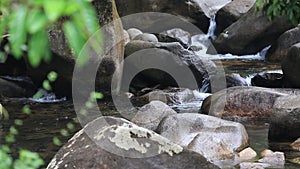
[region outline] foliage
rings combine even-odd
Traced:
[[[300,1],[298,0],[257,0],[256,4],[258,9],[261,10],[265,11],[271,21],[273,19],[276,17],[283,15],[287,15],[288,19],[292,22],[291,23],[295,25],[295,26],[300,23]]]
[[[37,67],[42,60],[47,61],[51,59],[50,54],[50,50],[47,31],[51,25],[55,25],[59,21],[66,20],[62,26],[70,45],[73,50],[75,56],[79,56],[79,52],[89,37],[98,30],[99,26],[97,21],[96,12],[88,0],[22,0],[24,1],[16,0],[0,0],[0,34],[2,37],[0,40],[5,36],[9,36],[9,46],[12,53],[16,58],[21,58],[26,51],[28,54],[28,60],[33,67]],[[82,57],[81,61],[85,61]]]

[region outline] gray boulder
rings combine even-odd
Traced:
[[[183,114],[171,115],[164,119],[159,126],[157,132],[163,136],[171,140],[187,149],[198,153],[202,155],[211,161],[216,162],[222,160],[235,158],[234,157],[235,152],[244,149],[248,144],[248,136],[246,130],[242,124],[224,120],[214,117],[200,114],[184,113]]]
[[[255,4],[256,0],[233,0],[225,6],[218,11],[216,15],[216,20],[217,24],[216,33],[218,34],[228,27],[240,18],[251,9],[251,7]]]
[[[167,139],[149,130],[139,127],[134,124],[120,118],[106,117],[102,117],[91,122],[69,140],[67,144],[63,146],[48,165],[47,169],[66,168],[87,168],[96,169],[103,168],[126,169],[138,169],[142,168],[146,169],[183,168],[199,169],[204,168],[215,169],[219,168],[210,163],[202,156],[196,153],[182,150],[182,147],[173,143]]]
[[[201,86],[204,79],[209,77],[209,76],[217,73],[217,67],[214,62],[206,58],[199,57],[192,52],[182,47],[179,42],[167,43],[157,42],[157,43],[134,40],[127,44],[125,48],[125,57],[131,56],[132,58],[137,57],[139,58],[137,59],[126,60],[124,68],[124,74],[123,81],[129,80],[128,75],[133,74],[130,72],[140,72],[140,69],[144,70],[143,72],[139,73],[131,83],[135,88],[141,89],[154,86],[160,84],[162,89],[170,86],[173,87],[178,87],[185,88],[196,89]],[[146,69],[143,67],[151,65],[151,69]],[[173,75],[177,75],[177,80],[176,77]]]
[[[167,105],[164,103],[160,101],[151,101],[150,103],[140,108],[135,115],[130,121],[141,127],[154,131],[156,131],[157,128],[162,119],[163,119],[167,116],[177,114],[176,112]]]
[[[272,116],[270,122],[269,136],[269,140],[274,141],[279,141],[286,140],[293,141],[300,137],[299,129],[300,127],[300,98],[297,94],[296,96],[279,97],[274,104],[273,109]]]
[[[250,10],[238,20],[222,32],[213,43],[214,46],[218,53],[225,54],[229,53],[237,55],[254,54],[258,53],[264,48],[271,44],[283,33],[293,27],[285,16],[280,17],[275,19],[276,20],[270,21],[268,18],[263,12],[257,11],[255,7],[251,7],[253,8]]]
[[[287,58],[287,53],[288,55],[289,48],[296,44],[300,42],[300,25],[297,27],[287,31],[281,35],[278,39],[271,47],[268,51],[266,56],[266,60],[272,62],[277,62],[281,63],[283,60]]]
[[[136,28],[131,28],[127,30],[128,34],[129,34],[130,40],[132,40],[137,36],[142,34],[144,33],[140,30]]]
[[[299,76],[300,68],[300,43],[297,43],[290,48],[286,59],[283,60],[282,65],[284,79],[293,87],[298,88],[300,88],[300,80]]]
[[[268,119],[271,117],[273,109],[273,105],[276,99],[281,96],[287,96],[286,92],[273,89],[264,88],[256,87],[233,87],[218,92],[209,97],[205,100],[201,109],[203,113],[207,114],[221,118],[233,120],[261,119]]]

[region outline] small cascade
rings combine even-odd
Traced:
[[[215,32],[217,24],[215,18],[217,16],[213,15],[210,19],[210,23],[209,28],[207,34],[206,34],[208,39],[213,40],[217,39],[216,38]]]

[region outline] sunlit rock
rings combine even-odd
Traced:
[[[157,132],[163,136],[171,140],[187,149],[198,153],[202,155],[208,159],[208,160],[216,162],[216,161],[228,159],[233,159],[236,152],[245,148],[248,144],[248,136],[246,130],[242,124],[224,120],[214,117],[205,115],[188,113],[183,113],[181,114],[173,115],[169,116],[162,121],[159,126]]]

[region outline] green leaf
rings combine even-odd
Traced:
[[[29,32],[30,33],[32,34],[37,32],[38,31],[42,30],[40,29],[45,29],[45,27],[48,21],[46,16],[45,15],[41,10],[35,9],[33,10],[28,14],[27,23],[27,28]]]
[[[9,134],[9,136],[8,134],[5,138],[5,141],[8,143],[14,143],[15,142],[15,138],[14,135]]]
[[[48,36],[45,30],[42,30],[38,32],[34,33],[30,39],[29,44],[29,63],[30,63],[32,67],[37,67],[40,63],[41,62],[43,57],[44,57],[45,52],[49,52],[49,47]]]
[[[13,55],[18,59],[21,58],[22,54],[22,46],[25,44],[27,35],[26,32],[26,27],[25,23],[27,14],[27,7],[25,6],[20,6],[18,10],[16,10],[16,12],[12,14],[12,17],[9,26],[9,30],[10,36],[9,40],[11,45]]]
[[[4,35],[7,28],[8,20],[8,18],[6,17],[0,17],[0,35],[3,36]],[[0,39],[0,44],[3,38],[1,36]]]
[[[61,146],[62,144],[62,143],[58,137],[54,137],[53,139],[53,143],[57,146]]]
[[[70,45],[73,49],[77,57],[79,54],[84,45],[86,41],[86,39],[84,35],[83,34],[73,22],[72,22],[69,21],[64,24],[64,31],[68,40],[68,41]],[[84,62],[86,58],[86,56],[83,58],[78,58],[80,63],[80,61]]]
[[[35,99],[39,99],[43,96],[43,92],[40,90],[37,92],[36,93],[33,97]]]
[[[60,132],[62,136],[66,137],[69,136],[69,133],[66,129],[62,129]]]
[[[51,91],[52,89],[50,82],[48,80],[44,80],[43,83],[43,88],[48,91]]]
[[[23,125],[23,121],[19,119],[15,119],[14,124],[18,126],[22,126]]]
[[[75,127],[73,123],[69,122],[67,125],[67,127],[69,130],[73,130]]]
[[[43,3],[43,5],[44,9],[47,16],[50,21],[55,21],[60,17],[61,17],[64,12],[65,9],[67,4],[66,3],[64,0],[48,0]]]
[[[26,105],[22,108],[22,112],[28,115],[32,114],[31,113],[31,110],[29,106],[27,105]]]
[[[10,134],[14,135],[18,135],[18,130],[13,126],[11,126],[9,130],[10,132]]]
[[[50,82],[55,82],[58,76],[58,75],[55,71],[51,71],[48,75],[47,77]]]

